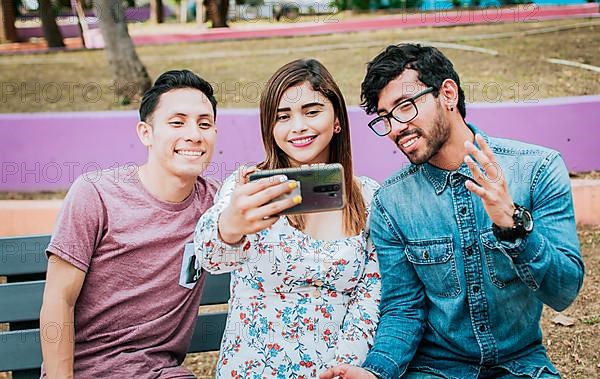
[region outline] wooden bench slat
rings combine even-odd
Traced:
[[[50,241],[50,235],[39,235],[41,236],[0,238],[0,276],[6,276],[27,274],[40,273],[45,273],[47,268],[47,260],[45,251]]]
[[[33,282],[10,283],[0,285],[0,322],[12,322],[38,320],[42,301],[44,286],[45,281],[31,281]]]
[[[218,313],[208,313],[199,315],[193,335],[191,344],[188,352],[193,353],[213,351],[218,351],[220,348],[221,341],[225,328],[227,317],[227,312],[220,312]]]
[[[230,274],[228,273],[216,275],[212,275],[207,272],[204,275],[206,276],[201,301],[201,305],[211,305],[227,303],[230,296]]]
[[[38,320],[41,307],[45,281],[34,281],[32,282],[9,283],[0,285],[0,322],[10,322],[34,320]],[[205,284],[201,301],[201,305],[209,305],[222,304],[227,302],[229,298],[229,274],[213,275],[207,274]]]
[[[39,329],[28,329],[30,330],[16,331],[0,332],[0,372],[5,371],[14,371],[21,370],[36,369],[41,366],[42,359],[40,342]],[[214,351],[218,351],[220,347],[221,339],[225,329],[227,313],[223,312],[219,313],[199,314],[193,335],[191,345],[188,352],[192,353]]]
[[[50,240],[50,235],[39,236],[0,238],[0,276],[8,276],[8,283],[0,285],[0,322],[8,322],[14,328],[25,329],[0,332],[0,372],[13,370],[13,378],[18,379],[38,378],[42,359],[39,332],[37,321],[42,302],[45,281],[41,280],[47,268],[46,248]],[[226,324],[227,312],[203,314],[199,315],[188,353],[218,351]],[[213,275],[205,273],[206,277],[200,305],[226,304],[229,299],[230,274]]]
[[[28,329],[30,330],[0,332],[0,372],[5,371],[10,371],[30,369],[35,369],[41,367],[42,358],[39,333],[39,329]]]
[[[36,368],[38,369],[33,369],[17,371],[13,371],[12,374],[12,379],[39,379],[41,374],[41,368]]]

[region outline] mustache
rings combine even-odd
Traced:
[[[413,134],[419,136],[419,137],[423,135],[423,130],[419,128],[413,128],[415,129],[406,130],[401,133],[397,136],[396,135],[395,141],[396,145],[398,144],[401,139],[405,137]]]

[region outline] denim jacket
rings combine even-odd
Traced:
[[[381,316],[375,343],[362,366],[382,378],[399,378],[409,368],[427,371],[450,378],[474,378],[488,369],[501,368],[515,375],[536,378],[543,373],[558,373],[546,355],[539,323],[544,303],[559,312],[569,306],[582,286],[584,266],[580,256],[569,177],[563,161],[556,151],[511,140],[490,138],[470,124],[470,130],[483,136],[495,154],[514,202],[531,210],[534,220],[534,229],[527,237],[511,243],[498,241],[493,234],[491,221],[485,210],[481,199],[467,190],[464,182],[473,177],[465,164],[453,173],[428,164],[410,165],[388,179],[375,195],[371,217],[372,237],[378,252],[382,281]]]

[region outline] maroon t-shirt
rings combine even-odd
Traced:
[[[74,373],[76,378],[188,378],[194,376],[181,366],[194,330],[203,278],[193,284],[194,261],[188,256],[184,259],[185,244],[192,242],[195,225],[202,213],[212,205],[217,183],[200,177],[191,195],[181,203],[167,203],[154,198],[142,185],[136,172],[123,168],[86,174],[75,181],[66,197],[47,251],[58,256],[86,273],[85,279],[75,307],[75,342]],[[187,274],[188,285],[180,285],[180,276]]]

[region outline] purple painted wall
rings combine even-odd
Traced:
[[[5,114],[0,114],[0,191],[35,191],[65,189],[81,173],[100,168],[107,168],[145,161],[145,150],[137,139],[134,126],[138,119],[135,111],[108,112]],[[600,170],[600,155],[597,150],[600,139],[600,96],[589,96],[544,100],[534,103],[477,103],[468,105],[468,121],[473,122],[491,135],[512,138],[554,148],[560,151],[571,171],[583,171]],[[262,159],[263,151],[260,137],[258,113],[256,109],[239,110],[225,109],[218,112],[219,138],[212,165],[206,170],[208,175],[223,179],[241,164],[258,162]],[[376,137],[365,125],[369,119],[359,107],[351,107],[349,111],[352,128],[353,147],[356,173],[368,175],[381,181],[403,166],[406,160],[387,138]]]
[[[44,36],[42,28],[38,26],[33,27],[27,27],[17,28],[17,34],[20,41],[26,41],[32,38],[44,38]],[[58,26],[61,32],[62,38],[71,38],[80,36],[79,28],[77,24],[62,24]],[[98,29],[98,24],[94,21],[88,24],[89,30],[94,30]]]

